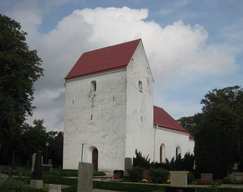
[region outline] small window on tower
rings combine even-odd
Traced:
[[[91,81],[90,90],[92,92],[96,91],[96,81]]]
[[[140,80],[138,84],[139,86],[139,92],[143,92],[142,86],[142,82]]]

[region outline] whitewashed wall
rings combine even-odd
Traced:
[[[78,169],[78,164],[81,160],[81,155],[82,141],[84,144],[83,162],[92,162],[92,149],[97,148],[98,150],[98,170],[119,169],[123,169],[124,165],[125,151],[125,137],[126,115],[126,70],[119,70],[108,73],[104,73],[98,75],[90,76],[84,78],[69,80],[66,83],[65,113],[64,132],[64,150],[63,169]],[[94,98],[91,99],[90,87],[91,81],[96,80],[97,87]],[[91,121],[91,114],[93,118]]]
[[[159,128],[154,127],[155,135],[155,154],[154,159],[155,161],[160,162],[160,148],[161,144],[164,144],[165,148],[165,158],[166,158],[170,161],[172,158],[173,156],[175,159],[176,153],[176,149],[179,145],[180,146],[181,152],[181,157],[183,158],[185,154],[185,153],[190,152],[192,155],[194,152],[194,140],[190,140],[189,138],[189,134],[186,134],[181,132],[175,131],[165,128],[157,127]]]
[[[142,152],[146,157],[148,154],[150,159],[153,155],[153,82],[153,78],[150,69],[142,42],[140,42],[134,54],[130,63],[127,68],[127,111],[126,142],[126,157],[131,157],[135,156],[135,149]],[[142,83],[142,92],[139,91],[139,81],[143,82]]]

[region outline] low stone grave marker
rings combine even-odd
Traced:
[[[232,175],[233,181],[242,181],[243,179],[243,172],[233,172]]]
[[[186,187],[166,187],[166,188],[165,192],[196,192],[197,191],[196,188]]]
[[[142,173],[142,179],[145,179],[149,182],[153,181],[152,180],[152,176],[151,178],[150,171],[148,170],[144,170]]]
[[[124,176],[124,171],[122,170],[114,170],[114,175],[118,175],[120,177],[118,178],[123,178]]]
[[[201,181],[204,182],[208,182],[212,183],[213,182],[213,178],[212,173],[201,173]]]
[[[8,178],[7,174],[0,174],[0,183]]]
[[[61,192],[61,185],[54,185],[50,184],[49,187],[49,192]]]
[[[47,171],[52,172],[52,166],[54,165],[50,164],[42,164],[42,171],[45,172],[49,172]]]
[[[171,186],[176,187],[187,187],[187,177],[188,171],[170,171],[171,185]]]

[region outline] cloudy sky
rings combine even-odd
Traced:
[[[63,84],[63,79],[83,52],[140,38],[143,42],[155,81],[154,88],[154,104],[165,109],[175,119],[185,116],[193,115],[201,111],[200,101],[207,92],[215,88],[221,89],[225,87],[237,85],[242,86],[243,78],[243,0],[237,0],[119,0],[0,0],[0,12],[14,19],[21,24],[23,30],[28,33],[27,40],[30,49],[37,49],[39,57],[43,59],[44,76],[35,85],[35,99],[33,103],[37,108],[28,122],[32,124],[33,119],[44,119],[47,130],[54,130],[63,131],[65,94],[65,88]]]

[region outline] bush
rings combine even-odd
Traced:
[[[130,179],[132,182],[136,182],[140,180],[142,180],[142,172],[146,169],[141,167],[136,166],[134,167],[133,167],[130,169],[128,169],[128,174],[129,172]]]
[[[231,181],[230,177],[224,177],[223,179],[223,183],[226,184],[230,184],[231,182]]]
[[[136,157],[133,157],[133,165],[134,167],[138,166],[139,167],[144,167],[147,171],[150,167],[150,159],[149,159],[147,155],[147,157],[143,157],[141,152],[138,152],[137,149],[135,151]]]
[[[153,183],[162,183],[166,182],[167,178],[168,174],[169,176],[169,171],[165,169],[160,168],[156,169],[154,168],[150,168],[150,171]]]
[[[188,183],[192,183],[192,182],[194,178],[193,174],[191,173],[193,172],[189,172],[187,175],[187,179]]]
[[[3,190],[21,190],[25,187],[24,186],[23,182],[16,180],[12,178],[9,178],[1,182],[0,183],[0,189]]]

